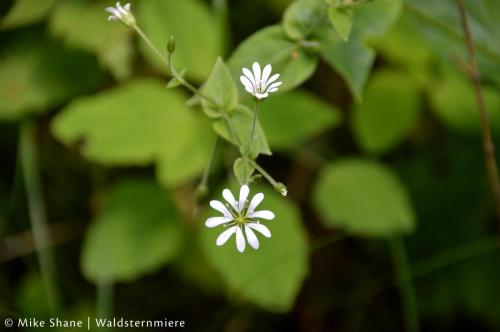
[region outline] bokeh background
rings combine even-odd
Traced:
[[[467,54],[456,0],[332,1],[297,0],[144,0],[131,2],[138,24],[162,51],[171,35],[176,36],[175,67],[186,70],[186,78],[198,87],[207,79],[218,56],[226,61],[237,83],[241,67],[257,60],[282,73],[283,88],[263,103],[260,120],[273,155],[259,157],[258,162],[277,180],[287,184],[289,197],[282,197],[263,179],[251,185],[252,194],[262,190],[267,197],[262,205],[276,212],[276,220],[268,223],[274,237],[261,240],[261,249],[238,253],[232,239],[223,247],[214,246],[219,230],[204,228],[204,218],[217,214],[207,208],[209,199],[221,199],[221,190],[227,186],[237,187],[232,167],[239,150],[219,139],[205,197],[197,189],[216,136],[201,108],[184,88],[167,89],[168,76],[164,65],[128,27],[107,20],[108,1],[62,0],[5,0],[0,3],[0,317],[57,317],[69,319],[106,316],[133,319],[184,319],[190,331],[419,331],[500,331],[500,279],[499,224],[496,220],[484,165],[478,107],[467,70]],[[466,1],[466,9],[477,52],[482,85],[494,140],[500,145],[500,3],[496,0]],[[311,10],[319,2],[323,12]]]

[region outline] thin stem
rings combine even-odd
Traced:
[[[209,160],[206,166],[200,182],[198,186],[198,190],[204,192],[206,191],[208,179],[213,162],[214,158],[216,152],[219,139],[219,135],[216,135],[213,143],[212,146],[209,158]]]
[[[495,149],[491,134],[488,115],[484,98],[481,88],[480,76],[477,64],[474,44],[469,26],[465,9],[464,0],[459,0],[458,4],[460,11],[462,25],[465,35],[465,40],[467,45],[468,51],[470,71],[470,79],[474,85],[477,102],[481,120],[482,138],[483,149],[486,166],[493,198],[495,205],[497,218],[500,223],[500,182],[497,164],[495,158]]]
[[[418,310],[414,286],[413,286],[411,269],[408,260],[403,240],[400,238],[395,238],[390,240],[390,247],[393,258],[396,277],[399,289],[403,308],[404,318],[406,329],[407,332],[419,332],[419,325]]]
[[[425,21],[431,25],[445,32],[449,35],[457,39],[462,39],[463,36],[459,33],[445,24],[417,8],[405,1],[404,6],[406,10],[415,16]],[[493,50],[489,47],[487,45],[476,42],[474,44],[478,50],[496,60],[496,61],[500,61],[500,54]]]
[[[211,98],[205,95],[201,92],[195,87],[185,80],[179,73],[172,65],[172,53],[168,53],[168,57],[166,59],[161,51],[157,48],[149,38],[142,30],[138,25],[134,25],[133,28],[138,34],[154,52],[157,56],[158,55],[167,66],[171,75],[177,80],[186,88],[194,94],[204,99],[214,105],[217,109],[221,110],[224,119],[231,133],[238,145],[242,145],[240,139],[226,111],[216,102]]]
[[[257,101],[255,102],[254,115],[252,127],[250,143],[249,151],[251,151],[253,147],[255,140],[255,132],[258,116],[259,106],[258,108],[258,103]]]
[[[276,188],[280,183],[274,180],[271,175],[270,175],[259,165],[254,161],[254,160],[246,158],[247,162],[259,172],[268,181],[269,181],[271,185]]]
[[[32,122],[26,121],[21,125],[20,138],[20,154],[25,187],[27,198],[31,224],[33,231],[33,237],[36,250],[41,271],[44,287],[50,308],[53,313],[57,312],[58,306],[58,293],[56,285],[55,276],[54,259],[49,246],[51,242],[47,229],[46,212],[43,200],[42,186],[39,171],[38,158],[38,154],[34,136],[35,134],[34,128]]]
[[[99,282],[97,290],[97,312],[99,318],[109,318],[112,316],[113,308],[113,300],[114,286],[112,281],[104,281]]]

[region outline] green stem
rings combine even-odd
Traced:
[[[255,102],[254,115],[252,127],[250,143],[249,151],[251,151],[255,142],[255,132],[258,116],[259,106],[258,108],[258,103],[257,101]]]
[[[166,65],[169,70],[171,75],[177,80],[186,88],[194,94],[204,99],[214,105],[218,109],[220,110],[227,125],[238,145],[241,146],[241,142],[238,135],[226,111],[216,102],[211,98],[207,96],[202,93],[195,87],[185,80],[173,66],[171,61],[172,53],[169,53],[167,59],[165,57],[138,25],[134,25],[133,28],[152,50],[155,54],[159,56]]]
[[[35,132],[33,124],[28,120],[21,124],[20,139],[20,154],[24,181],[28,204],[31,225],[33,232],[34,244],[36,249],[44,287],[50,308],[53,313],[57,313],[59,298],[55,278],[54,258],[49,247],[50,237],[47,229],[46,212],[43,200],[42,186],[39,172],[38,155],[35,138]]]
[[[414,286],[412,280],[412,274],[403,240],[400,238],[395,238],[390,240],[390,247],[393,258],[396,277],[400,293],[403,309],[405,324],[407,332],[419,332],[419,325],[418,310]]]
[[[111,318],[113,311],[113,300],[114,286],[112,281],[104,281],[99,282],[97,290],[97,294],[98,300],[97,306],[98,318]]]
[[[198,191],[203,193],[206,192],[208,179],[213,162],[214,158],[216,152],[219,139],[219,135],[216,135],[213,143],[212,146],[209,158],[209,160],[202,176],[202,178],[199,185],[198,186]]]

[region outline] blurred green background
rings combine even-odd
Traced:
[[[220,140],[208,181],[209,195],[197,198],[196,192],[216,135],[199,105],[187,105],[190,93],[182,88],[167,89],[168,73],[164,65],[131,30],[118,22],[108,22],[104,8],[115,4],[109,1],[71,0],[3,0],[0,7],[0,317],[124,317],[130,319],[184,319],[189,330],[218,331],[500,331],[500,225],[495,216],[484,164],[479,114],[473,87],[465,71],[467,56],[457,1],[451,0],[373,0],[337,10],[338,1],[306,0],[144,0],[131,2],[138,24],[162,51],[171,35],[176,36],[175,67],[186,70],[186,78],[198,87],[207,79],[218,56],[225,60],[238,86],[240,69],[256,61],[272,64],[284,83],[280,91],[261,104],[260,120],[273,155],[259,157],[258,162],[276,179],[288,185],[289,197],[283,198],[263,180],[251,186],[251,193],[265,192],[264,206],[276,212],[276,219],[268,224],[274,237],[261,240],[261,249],[238,253],[232,239],[223,247],[214,246],[218,231],[204,227],[205,217],[217,215],[207,207],[209,199],[221,199],[222,188],[236,185],[232,167],[239,151]],[[466,1],[466,9],[476,48],[483,91],[495,142],[500,146],[500,2],[496,0]]]

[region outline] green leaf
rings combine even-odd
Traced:
[[[209,229],[203,229],[200,238],[202,247],[207,256],[208,261],[221,276],[228,288],[228,295],[231,299],[240,298],[250,301],[268,310],[279,312],[286,312],[292,308],[295,298],[308,271],[307,262],[307,247],[305,230],[302,226],[299,210],[294,204],[267,188],[255,186],[252,190],[262,191],[265,195],[264,201],[259,205],[259,209],[271,209],[277,217],[272,221],[264,223],[269,227],[273,238],[266,238],[259,236],[260,247],[257,251],[249,247],[242,253],[237,252],[234,237],[221,247],[216,246],[215,241],[223,228]]]
[[[283,17],[283,29],[288,37],[295,40],[307,40],[308,38],[315,30],[325,18],[325,13],[327,6],[323,0],[299,0],[291,4],[287,9]]]
[[[205,83],[202,90],[203,94],[208,97],[222,108],[219,109],[212,103],[204,99],[201,100],[202,105],[205,112],[208,116],[215,117],[220,116],[220,111],[223,110],[227,112],[233,109],[238,104],[238,91],[234,81],[229,70],[220,57],[219,56],[209,77]]]
[[[179,81],[176,77],[172,77],[168,83],[167,82],[166,88],[175,88],[180,86],[181,85],[181,81]],[[185,77],[186,69],[182,69],[179,73],[180,77],[184,78]]]
[[[102,209],[97,218],[90,226],[85,237],[81,260],[82,269],[86,278],[95,283],[120,281],[129,282],[156,270],[173,259],[179,250],[183,235],[180,229],[180,222],[174,205],[166,193],[160,188],[150,181],[136,179],[120,183],[107,192],[102,203]]]
[[[133,48],[131,38],[132,34],[132,30],[125,27],[121,24],[110,22],[106,20],[106,13],[104,12],[102,3],[91,3],[87,1],[77,0],[66,0],[58,3],[51,16],[50,25],[50,30],[54,35],[63,39],[68,45],[95,53],[102,65],[110,70],[115,78],[120,79],[125,79],[131,75],[133,55]]]
[[[330,22],[340,36],[344,41],[348,41],[352,29],[353,23],[353,12],[351,8],[342,7],[338,7],[331,5],[328,10],[328,15]]]
[[[432,109],[445,125],[456,132],[468,135],[481,135],[480,114],[473,84],[456,75],[446,75],[430,89],[430,100],[432,105]],[[492,132],[496,134],[500,134],[500,97],[497,89],[483,85],[482,90],[486,107],[488,113]]]
[[[408,78],[408,75],[400,72],[386,70],[375,73],[368,84],[364,95],[363,102],[354,106],[352,123],[354,133],[358,142],[363,149],[368,152],[377,154],[386,152],[398,145],[405,139],[410,131],[415,125],[419,112],[419,98],[417,84]]]
[[[138,2],[138,22],[146,34],[160,50],[164,50],[166,57],[166,47],[170,36],[174,36],[176,41],[176,47],[173,57],[173,62],[176,68],[187,68],[189,77],[196,80],[202,80],[210,74],[212,66],[223,49],[223,34],[217,19],[204,2],[197,0],[185,0],[181,1],[171,0],[152,0]],[[149,47],[146,43],[141,40],[140,48],[144,56],[155,68],[167,74],[168,72],[165,64]]]
[[[255,170],[244,158],[240,157],[235,160],[235,161],[233,165],[233,171],[240,184],[244,184],[248,183],[251,178],[253,173]]]
[[[16,0],[13,6],[7,14],[2,20],[0,24],[0,30],[10,29],[32,24],[37,22],[43,19],[48,13],[54,4],[56,0],[46,0],[42,1],[38,0]]]
[[[321,44],[320,52],[324,60],[335,69],[344,78],[352,93],[357,100],[361,99],[362,91],[371,69],[375,56],[375,52],[366,43],[371,39],[381,37],[398,18],[402,7],[401,0],[394,0],[390,2],[384,1],[375,1],[357,6],[353,9],[354,13],[354,22],[349,40],[346,42],[341,41],[325,28],[318,32],[319,39]]]
[[[103,81],[103,76],[93,58],[88,55],[64,49],[58,44],[41,36],[34,31],[18,34],[14,42],[4,44],[5,55],[0,59],[0,120],[14,120],[27,114],[42,113],[50,110],[77,95],[94,90]]]
[[[271,26],[257,32],[242,42],[232,55],[228,62],[229,67],[235,81],[239,82],[239,78],[242,74],[242,67],[250,68],[253,62],[258,61],[262,66],[266,64],[271,64],[275,73],[280,73],[280,79],[283,83],[279,89],[280,93],[291,89],[299,85],[309,78],[315,70],[317,63],[317,56],[306,50],[297,43],[287,39],[281,26]],[[243,86],[239,84],[241,91],[244,91]],[[250,95],[246,91],[245,95]]]
[[[322,131],[340,124],[341,119],[339,110],[335,107],[326,103],[317,97],[303,90],[294,90],[294,91],[272,96],[262,103],[261,110],[259,113],[259,118],[268,138],[270,146],[274,149],[283,149],[294,148],[301,142],[320,134]]]
[[[162,82],[154,80],[137,80],[97,95],[79,99],[71,103],[54,120],[52,126],[54,135],[67,145],[80,144],[80,150],[86,158],[107,165],[147,165],[158,161],[158,174],[161,181],[168,186],[175,186],[190,180],[203,171],[205,160],[208,160],[209,142],[205,142],[209,131],[199,116],[186,106],[184,99],[179,92],[165,89]]]
[[[245,106],[239,105],[228,115],[233,125],[234,129],[242,144],[250,143],[251,139],[251,135],[254,116],[252,111]],[[256,158],[258,154],[272,155],[271,151],[269,147],[265,133],[259,121],[257,122],[255,133],[256,136],[254,148],[250,155],[252,158]],[[238,146],[238,142],[234,136],[225,120],[226,119],[218,119],[213,124],[213,128],[215,132],[228,141]]]
[[[204,116],[196,113],[194,117],[185,128],[189,132],[172,131],[170,136],[167,133],[160,143],[156,165],[156,172],[159,182],[168,187],[173,187],[187,181],[194,179],[201,174],[208,162],[211,148],[212,140],[208,138],[214,135],[209,123]]]
[[[415,215],[404,186],[392,171],[379,163],[363,160],[352,159],[343,161],[327,166],[322,172],[317,182],[314,192],[314,203],[324,222],[328,226],[334,228],[340,228],[353,235],[377,237],[389,237],[397,234],[410,232],[414,229]]]

